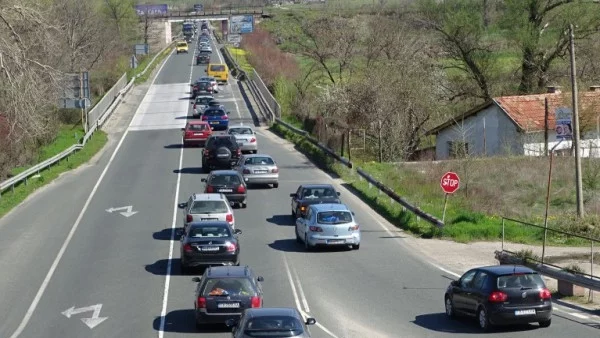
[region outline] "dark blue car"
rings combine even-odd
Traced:
[[[221,107],[209,107],[203,112],[202,116],[202,120],[207,121],[213,130],[228,130],[229,120],[228,114],[230,113],[226,111]]]

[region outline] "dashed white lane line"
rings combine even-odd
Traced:
[[[229,90],[230,88],[233,98],[234,96],[234,101],[233,101],[236,108],[236,112],[239,119],[242,119],[241,114],[239,106],[237,101],[238,101],[232,86],[228,81]],[[211,40],[213,44],[213,45],[217,51],[217,56],[219,57],[220,63],[224,63],[224,60],[221,54],[221,52],[217,47],[217,45],[215,41],[214,34],[211,34]]]
[[[295,268],[291,267],[291,271],[293,275],[293,277],[297,284],[299,293],[299,297],[302,303],[304,310],[308,313],[310,313],[310,309],[300,281],[300,279]]]

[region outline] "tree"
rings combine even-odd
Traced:
[[[135,27],[139,20],[136,12],[134,8],[135,6],[135,0],[103,0],[103,11],[108,18],[115,23],[117,32],[122,40],[130,40],[136,32]]]

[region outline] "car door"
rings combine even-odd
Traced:
[[[471,314],[475,315],[479,304],[483,303],[487,297],[488,291],[487,293],[486,287],[489,283],[488,282],[488,278],[492,278],[486,272],[482,271],[478,271],[471,284],[471,286],[468,290],[467,297],[465,297],[465,311]]]
[[[291,205],[292,210],[297,211],[298,209],[298,202],[301,197],[302,187],[303,186],[300,186],[297,191],[294,197],[292,198]]]
[[[306,215],[303,220],[300,228],[301,232],[299,232],[301,235],[302,239],[304,239],[308,232],[309,227],[313,224],[314,215],[313,211],[310,207],[307,211]]]
[[[453,301],[455,309],[462,312],[467,312],[468,306],[468,295],[470,288],[477,271],[476,268],[472,270],[468,271],[459,279],[458,284],[453,290]]]

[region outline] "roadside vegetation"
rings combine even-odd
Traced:
[[[416,1],[364,2],[350,9],[339,10],[331,5],[321,6],[282,4],[282,9],[271,9],[272,18],[262,18],[254,33],[245,35],[242,44],[247,60],[259,73],[282,107],[284,120],[308,131],[322,142],[341,153],[341,140],[350,138],[350,148],[346,144],[343,155],[422,209],[441,218],[444,196],[439,186],[439,179],[445,170],[453,170],[461,176],[461,190],[449,197],[445,228],[437,229],[405,212],[396,204],[347,170],[324,159],[310,143],[274,125],[274,131],[295,142],[298,148],[342,177],[370,205],[396,225],[425,237],[451,238],[461,242],[500,239],[502,217],[510,217],[539,225],[543,224],[548,167],[548,158],[519,157],[479,158],[468,156],[461,160],[441,162],[407,162],[418,158],[419,150],[433,145],[433,139],[424,136],[425,131],[491,97],[545,92],[546,85],[557,84],[568,88],[569,77],[566,23],[570,21],[576,24],[580,87],[594,85],[600,71],[597,55],[600,39],[594,28],[600,16],[595,4],[532,0],[446,1],[420,0]],[[550,205],[549,227],[600,238],[600,160],[584,159],[584,183],[587,217],[580,221],[574,216],[575,204],[573,161],[571,157],[555,158]],[[539,244],[543,235],[539,229],[506,222],[506,240],[514,242]],[[550,242],[561,245],[577,244],[577,240],[552,236]],[[539,21],[528,21],[537,16]]]

